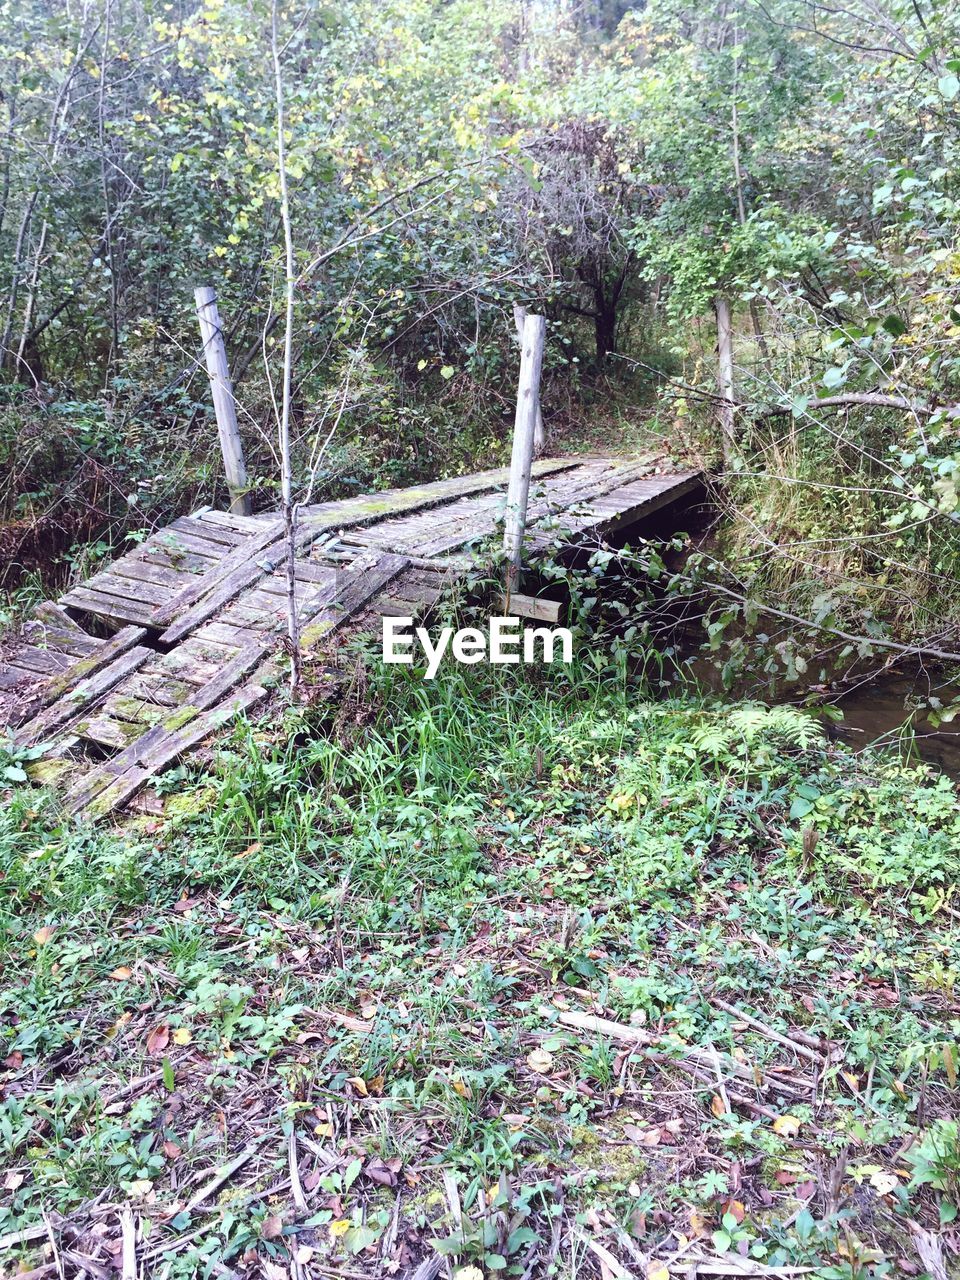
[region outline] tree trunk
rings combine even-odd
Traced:
[[[718,296],[715,301],[717,330],[718,374],[718,390],[724,402],[717,408],[722,437],[724,463],[727,468],[731,467],[736,453],[735,438],[735,419],[732,317],[729,301],[725,298]]]
[[[603,367],[609,355],[614,353],[616,349],[616,307],[609,304],[606,299],[598,295],[596,299],[597,307],[594,318],[595,330],[596,358],[598,366]]]

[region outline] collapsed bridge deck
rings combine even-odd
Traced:
[[[122,807],[140,792],[154,775],[265,698],[285,641],[287,584],[284,523],[273,515],[244,516],[206,510],[173,521],[55,603],[44,603],[0,660],[0,724],[8,724],[18,745],[50,744],[33,770],[36,780],[55,785],[69,810],[98,817]],[[300,508],[296,540],[296,595],[304,649],[316,651],[347,624],[370,616],[424,614],[473,563],[466,552],[493,534],[503,513],[506,469]],[[687,496],[703,482],[701,472],[674,470],[662,456],[639,458],[559,458],[535,463],[527,519],[526,552],[534,559],[557,540],[569,543],[611,533]]]

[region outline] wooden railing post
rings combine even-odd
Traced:
[[[546,436],[539,394],[537,394],[536,417],[534,433],[534,456],[539,457],[543,454],[546,444]],[[514,304],[513,310],[518,339],[522,347],[524,336],[524,323],[528,313],[525,308],[518,304]]]
[[[247,477],[237,420],[234,394],[230,377],[222,328],[216,301],[216,291],[210,287],[197,287],[195,291],[195,301],[214,406],[226,479],[231,498],[230,511],[242,515],[252,514]]]
[[[505,591],[507,601],[518,585],[533,457],[541,371],[545,338],[545,317],[527,314],[524,319],[520,371],[505,521],[504,546],[507,561]]]

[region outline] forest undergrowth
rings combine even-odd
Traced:
[[[957,1118],[960,798],[952,782],[924,766],[828,744],[818,720],[802,710],[714,702],[683,690],[666,700],[586,663],[548,679],[477,667],[430,682],[369,667],[362,693],[335,714],[299,706],[268,722],[243,724],[213,755],[162,778],[167,813],[97,830],[61,818],[54,800],[20,784],[22,762],[8,754],[0,831],[0,1060],[0,1266],[38,1276],[112,1274],[130,1248],[146,1276],[347,1276],[423,1274],[546,1276],[792,1275],[807,1267],[830,1280],[956,1274],[960,1160]]]

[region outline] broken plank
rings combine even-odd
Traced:
[[[127,747],[144,733],[144,726],[139,723],[119,720],[107,715],[97,714],[77,722],[73,730],[80,738],[97,743],[102,746],[112,747],[121,750]]]
[[[93,637],[89,637],[77,623],[54,601],[47,600],[36,605],[33,611],[33,618],[38,621],[59,631],[74,633],[79,637],[92,643],[98,643]]]
[[[147,634],[144,630],[135,626],[127,626],[102,644],[95,654],[76,662],[61,675],[53,678],[47,684],[42,693],[42,705],[47,707],[79,684],[83,680],[88,680],[119,657],[140,644]]]
[[[67,631],[38,620],[32,620],[23,625],[25,638],[38,647],[73,657],[87,657],[96,652],[102,641],[86,635],[79,628],[75,631]]]
[[[171,708],[131,695],[126,692],[114,692],[107,696],[98,709],[105,715],[150,727],[171,715]]]
[[[17,740],[26,744],[32,744],[41,741],[51,732],[61,729],[76,718],[123,679],[143,665],[153,655],[150,650],[136,646],[119,654],[116,658],[77,683],[51,703],[17,732]],[[43,692],[45,700],[49,698],[49,688]]]
[[[385,586],[409,564],[407,557],[388,553],[381,556],[372,568],[359,572],[344,571],[338,584],[338,592],[331,600],[318,607],[316,613],[312,615],[305,613],[301,621],[309,623],[301,632],[301,645],[306,650],[320,642],[340,626],[354,613],[375,596],[380,594]]]
[[[90,775],[67,795],[74,811],[92,797],[97,786],[106,786],[110,780],[107,774],[114,776],[130,766],[148,764],[153,743],[162,741],[164,736],[181,732],[184,727],[225,696],[265,655],[265,647],[257,642],[245,647],[228,666],[219,671],[199,689],[193,690],[183,703],[168,712],[152,727],[144,732],[143,727],[134,740],[124,744],[125,749],[102,770],[95,775]]]
[[[84,781],[86,785],[67,801],[71,812],[85,811],[93,818],[105,816],[129,801],[156,772],[201,742],[236,716],[248,710],[266,696],[268,690],[252,682],[233,693],[220,704],[205,712],[183,728],[170,732],[158,726],[148,731],[130,752],[124,751],[121,756],[132,756],[120,773],[115,769],[121,757],[110,762],[93,777]]]
[[[124,691],[129,696],[139,698],[150,703],[166,707],[173,707],[183,704],[195,691],[195,686],[185,681],[179,680],[168,674],[159,674],[142,669],[124,683]]]

